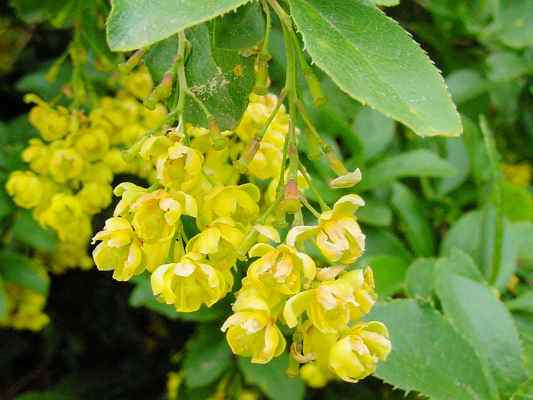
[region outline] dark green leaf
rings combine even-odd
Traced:
[[[380,187],[390,183],[397,179],[408,177],[442,177],[453,176],[456,172],[454,166],[449,163],[428,150],[414,150],[384,159],[363,172],[363,180],[358,186],[358,190],[368,190]]]
[[[441,197],[458,188],[467,180],[470,173],[470,165],[468,153],[465,146],[463,138],[451,138],[446,140],[446,159],[448,162],[456,167],[457,173],[453,176],[440,179],[436,186],[437,192]]]
[[[167,39],[160,41],[150,48],[145,57],[144,62],[148,69],[154,82],[160,82],[165,74],[169,69],[171,67],[178,50],[178,41],[176,36],[172,36]]]
[[[378,304],[366,319],[382,321],[389,329],[393,348],[388,360],[379,365],[375,375],[392,385],[406,391],[417,391],[434,400],[497,400],[498,396],[488,380],[478,356],[462,336],[437,312],[429,306],[423,306],[412,300],[398,300],[383,304]]]
[[[514,312],[525,312],[533,314],[533,290],[530,290],[511,300],[505,302],[508,309]]]
[[[5,190],[3,186],[0,189],[0,220],[1,220],[12,213],[14,209],[14,205],[10,197]]]
[[[4,281],[1,274],[0,275],[0,321],[4,320],[8,315],[8,298],[6,290],[5,291]]]
[[[489,368],[493,376],[503,398],[509,398],[517,388],[519,384],[526,379],[521,357],[521,348],[517,330],[509,313],[501,301],[497,300],[495,292],[485,285],[456,274],[445,268],[439,268],[436,283],[436,290],[446,315],[454,325],[468,340]]]
[[[110,48],[115,51],[127,51],[145,47],[186,29],[202,23],[233,10],[248,2],[250,0],[204,0],[200,6],[197,0],[134,0],[113,0],[112,8],[107,25],[107,35]]]
[[[297,378],[289,378],[286,373],[289,361],[289,357],[287,353],[283,353],[281,356],[274,359],[267,364],[252,364],[248,359],[242,358],[238,358],[238,365],[247,383],[258,386],[270,400],[300,400],[304,398],[305,392],[304,382]]]
[[[321,68],[345,91],[356,99],[404,123],[421,136],[441,135],[456,136],[460,134],[462,129],[460,119],[447,91],[442,78],[427,56],[401,27],[368,2],[360,0],[290,0],[292,15],[300,32],[303,36],[306,48],[316,64]]]
[[[0,272],[5,282],[14,283],[18,285],[35,291],[41,294],[45,295],[48,293],[49,283],[48,277],[39,270],[31,259],[22,255],[6,250],[2,250],[0,253]]]
[[[533,399],[533,379],[529,379],[529,380],[523,383],[517,390],[513,395],[510,400],[529,400]]]
[[[265,29],[265,23],[260,3],[255,1],[241,7],[234,12],[226,14],[222,18],[214,20],[214,31],[215,45],[220,48],[232,49],[239,50],[253,47],[263,40]]]
[[[219,326],[204,325],[197,333],[187,344],[187,351],[183,363],[183,371],[186,382],[189,387],[199,387],[208,385],[212,383],[223,373],[229,369],[232,362],[232,354],[224,336],[220,331]]]
[[[187,35],[192,45],[192,51],[187,64],[187,78],[190,89],[205,105],[216,118],[222,130],[233,129],[238,123],[248,104],[248,97],[252,90],[254,83],[254,57],[244,57],[236,50],[218,48],[212,45],[207,27],[200,26],[189,31]],[[193,100],[188,98],[186,109],[186,120],[197,125],[207,126],[207,121],[205,115]]]
[[[433,233],[432,228],[429,224],[428,220],[424,214],[424,204],[404,185],[397,183],[393,185],[393,193],[391,203],[395,211],[398,215],[402,223],[402,228],[405,232],[407,240],[416,256],[429,257],[433,255],[434,251]]]

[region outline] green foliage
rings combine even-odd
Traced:
[[[49,286],[49,281],[48,277],[40,272],[34,264],[33,260],[20,254],[5,250],[1,250],[0,253],[0,272],[5,283],[14,283],[21,286],[35,291],[44,295],[47,294]]]
[[[111,49],[115,51],[125,51],[132,50],[147,46],[166,38],[176,33],[231,11],[248,2],[250,0],[205,0],[199,8],[196,0],[185,0],[177,2],[172,0],[138,0],[134,1],[122,0],[114,0],[107,27],[108,42]]]
[[[444,82],[428,58],[419,47],[400,26],[373,7],[361,0],[334,1],[314,0],[290,0],[292,15],[300,32],[302,33],[307,50],[317,65],[330,75],[339,87],[356,99],[404,123],[421,136],[443,135],[458,136],[462,130],[459,117],[445,87]],[[380,53],[386,53],[387,57],[382,57]]]

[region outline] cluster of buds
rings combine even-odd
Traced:
[[[287,344],[282,324],[293,330],[291,352],[294,368],[311,385],[320,386],[337,377],[350,382],[358,381],[374,371],[379,361],[387,357],[391,348],[386,327],[378,322],[360,322],[361,318],[370,311],[376,300],[371,268],[354,269],[353,265],[364,251],[365,237],[358,225],[355,212],[365,202],[354,193],[342,197],[330,208],[324,203],[322,213],[315,212],[317,224],[304,226],[300,203],[308,204],[304,193],[310,183],[305,170],[290,165],[285,171],[287,158],[293,161],[295,129],[280,99],[272,95],[261,96],[253,94],[246,112],[236,130],[222,132],[212,123],[208,129],[183,124],[144,136],[132,146],[130,153],[155,171],[155,180],[149,188],[123,182],[113,191],[121,200],[102,231],[93,237],[99,243],[92,254],[99,270],[112,270],[114,279],[125,281],[148,270],[153,292],[157,299],[174,307],[178,312],[193,312],[216,303],[230,293],[234,285],[234,272],[248,264],[233,306],[233,313],[222,326],[232,351],[257,363],[266,363],[285,352]],[[360,180],[360,171],[349,173],[338,162],[335,166],[341,176],[332,187],[348,187]],[[280,234],[288,225],[286,217],[295,214],[291,228],[282,244]]]
[[[91,258],[87,256],[87,247],[92,235],[91,218],[109,205],[112,198],[112,181],[115,174],[129,173],[147,177],[153,172],[141,164],[127,164],[120,153],[132,144],[149,129],[157,127],[165,118],[166,112],[162,106],[153,111],[148,110],[136,99],[150,89],[151,81],[148,73],[141,70],[132,75],[124,90],[118,92],[116,97],[102,97],[98,105],[88,114],[47,103],[35,95],[27,95],[25,100],[36,104],[29,113],[29,121],[40,134],[40,138],[31,139],[28,146],[22,153],[22,158],[29,164],[29,170],[12,172],[5,187],[18,206],[33,210],[33,216],[42,225],[56,232],[59,240],[57,248],[47,263],[55,273],[74,267],[90,268],[93,264]]]

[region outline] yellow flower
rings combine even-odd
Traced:
[[[22,153],[22,159],[26,162],[30,164],[30,168],[34,171],[42,175],[48,174],[51,152],[48,147],[39,139],[32,139],[29,141],[29,145]]]
[[[291,295],[299,292],[302,287],[307,287],[314,278],[316,273],[316,267],[314,262],[307,254],[299,252],[295,249],[286,245],[281,245],[276,248],[264,243],[258,243],[252,247],[248,254],[252,257],[261,257],[254,261],[248,268],[247,276],[249,277],[251,286],[255,282],[262,284],[279,292],[287,295]]]
[[[358,319],[369,312],[376,300],[372,270],[368,267],[363,270],[359,269],[344,273],[336,280],[321,282],[317,288],[304,291],[295,295],[288,300],[284,308],[283,314],[288,327],[295,327],[298,323],[298,317],[305,311],[315,327],[324,333],[334,333],[345,329],[350,321]]]
[[[232,267],[237,262],[237,254],[236,250],[243,240],[245,235],[233,220],[226,218],[219,218],[209,225],[205,229],[190,240],[187,244],[187,252],[202,254],[216,268],[220,270],[226,270]]]
[[[387,358],[391,350],[391,344],[386,326],[379,322],[360,323],[351,328],[347,335],[342,338],[331,348],[330,355],[330,367],[339,377],[345,381],[354,383],[366,377],[374,372],[379,361]]]
[[[279,176],[281,168],[283,156],[283,146],[279,147],[272,144],[266,141],[266,138],[263,138],[258,150],[248,165],[248,173],[255,177],[265,180],[272,178],[276,178]]]
[[[10,196],[12,196],[17,205],[24,208],[33,208],[38,206],[43,199],[44,188],[42,183],[38,176],[29,171],[15,171],[10,176],[6,184],[6,189]]]
[[[354,216],[355,211],[360,207],[364,205],[364,201],[357,195],[345,195],[336,202],[333,209],[322,213],[320,217],[318,226],[299,226],[291,229],[286,240],[289,245],[294,245],[298,242],[314,236],[317,246],[326,258],[333,263],[351,264],[357,260],[364,250],[365,244],[365,237],[360,228]]]
[[[73,143],[74,147],[77,151],[85,160],[92,161],[98,160],[104,157],[109,148],[109,140],[108,136],[104,130],[100,128],[94,128],[90,129],[82,129],[69,137],[70,142]]]
[[[109,184],[102,184],[95,182],[91,182],[84,184],[82,190],[77,194],[80,199],[83,208],[86,213],[91,214],[95,214],[105,208],[111,203],[111,199],[112,189]]]
[[[234,354],[246,357],[251,357],[251,362],[256,363],[265,364],[281,354],[284,350],[286,346],[286,341],[276,324],[266,300],[253,288],[247,288],[240,291],[233,307],[234,314],[229,317],[224,323],[221,331],[226,332],[226,336],[228,343]]]
[[[121,150],[115,148],[110,150],[104,155],[103,160],[104,164],[107,165],[114,174],[119,174],[123,173],[130,172],[131,168],[129,164],[123,158]]]
[[[114,187],[113,194],[118,197],[121,197],[121,199],[115,208],[113,216],[114,215],[115,217],[120,216],[126,216],[132,204],[137,201],[140,197],[147,193],[148,193],[148,189],[142,187],[129,182],[124,182]]]
[[[58,234],[60,240],[65,241],[82,242],[88,240],[91,232],[90,220],[88,216],[83,210],[80,200],[75,196],[63,193],[59,193],[54,195],[48,208],[44,211],[40,217],[40,222],[44,225],[53,228]]]
[[[127,76],[124,80],[124,85],[125,89],[138,98],[143,99],[149,95],[153,88],[153,83],[151,77],[146,68],[142,68],[138,70],[127,75]]]
[[[102,162],[97,162],[95,163],[90,163],[86,165],[80,178],[81,181],[86,183],[90,182],[94,182],[102,185],[106,185],[110,184],[113,180],[113,173],[108,165]]]
[[[31,109],[29,115],[29,121],[39,132],[45,141],[52,141],[60,139],[67,134],[70,124],[70,115],[67,109],[63,107],[59,107],[54,109],[35,95],[29,95],[25,98],[29,101],[33,101],[39,104]]]
[[[258,203],[260,199],[260,192],[256,185],[248,183],[239,186],[235,185],[215,188],[210,193],[205,196],[203,208],[199,216],[199,222],[200,226],[204,226],[218,218],[230,218],[237,222],[241,222],[245,224],[249,223],[255,219],[259,212],[259,208]]]
[[[102,271],[114,270],[113,278],[119,281],[124,281],[128,280],[133,276],[142,272],[144,268],[142,262],[142,253],[139,241],[136,237],[132,227],[126,219],[117,217],[112,217],[106,221],[104,229],[96,234],[93,239],[93,243],[97,241],[102,241],[93,251],[93,258],[98,269]]]
[[[526,162],[521,163],[513,164],[501,164],[501,169],[506,179],[513,184],[517,186],[526,187],[528,186],[532,179],[533,173],[533,169],[531,165]]]
[[[197,208],[195,199],[183,192],[179,192],[169,193],[163,190],[157,190],[150,193],[146,193],[141,196],[130,206],[130,210],[133,214],[132,224],[139,238],[144,242],[152,243],[171,239],[175,232],[177,224],[181,215],[197,216]]]
[[[203,157],[200,152],[178,142],[169,147],[166,153],[158,158],[156,162],[157,179],[166,187],[178,190],[187,190],[193,187],[201,174],[202,169]]]
[[[175,308],[178,312],[192,312],[196,311],[204,304],[210,307],[226,295],[231,288],[233,281],[233,277],[229,271],[222,272],[214,268],[205,261],[200,254],[190,253],[185,255],[176,263],[171,263],[162,265],[155,269],[151,277],[151,283],[153,292],[156,297],[167,304],[173,304]]]
[[[84,163],[83,159],[78,152],[71,148],[58,148],[53,151],[50,162],[50,174],[56,181],[62,183],[80,176],[84,167]]]
[[[361,172],[358,168],[352,172],[349,172],[330,181],[330,187],[335,189],[340,188],[349,188],[354,186],[360,182],[362,178]]]

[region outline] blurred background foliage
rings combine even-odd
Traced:
[[[489,369],[499,362],[507,371],[493,371],[496,379],[524,380],[533,378],[533,199],[532,194],[533,126],[533,5],[530,0],[406,0],[384,11],[412,33],[441,70],[463,118],[464,134],[458,138],[419,138],[403,126],[347,97],[324,74],[321,81],[329,102],[311,114],[318,129],[351,168],[360,167],[365,178],[356,188],[368,203],[358,214],[368,241],[364,261],[373,266],[382,303],[374,313],[389,324],[395,349],[414,344],[419,347],[406,354],[396,352],[375,374],[386,382],[405,381],[394,372],[400,369],[414,370],[420,382],[407,381],[397,386],[422,392],[404,392],[372,377],[356,385],[333,384],[322,390],[305,390],[302,383],[285,377],[286,358],[258,367],[232,356],[218,327],[229,309],[229,302],[185,316],[154,300],[147,280],[140,276],[133,285],[115,282],[106,274],[90,271],[73,270],[47,278],[36,272],[32,254],[53,253],[56,239],[22,210],[16,208],[3,188],[9,172],[25,167],[19,156],[29,139],[37,135],[25,117],[30,107],[22,102],[23,93],[33,92],[49,100],[66,88],[71,68],[67,59],[53,81],[47,80],[46,74],[57,59],[64,56],[75,23],[84,23],[82,41],[88,52],[86,71],[98,93],[105,93],[106,61],[115,63],[120,57],[108,51],[103,30],[109,4],[95,0],[84,2],[85,19],[76,18],[77,0],[11,0],[0,5],[0,143],[0,278],[0,311],[4,311],[7,286],[14,284],[47,296],[45,311],[51,322],[40,332],[0,328],[0,399],[199,399],[239,392],[242,400],[265,397],[273,399],[398,399],[443,398],[438,389],[423,380],[444,379],[462,365],[459,352],[463,343],[447,321],[460,331],[477,353],[488,359]],[[326,200],[332,202],[344,193],[330,190],[325,183],[333,176],[325,163],[307,157],[303,159]],[[272,39],[271,85],[277,89],[283,82],[284,64],[282,32],[275,28]],[[441,335],[449,337],[445,356],[429,345]],[[112,207],[93,221],[98,231]],[[429,359],[436,360],[421,372],[418,365]],[[499,337],[503,347],[485,346]],[[515,355],[526,363],[516,371]],[[310,156],[306,143],[302,145],[302,155]],[[443,312],[445,320],[433,312],[433,308]],[[402,303],[385,301],[391,298],[404,299]]]

